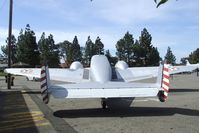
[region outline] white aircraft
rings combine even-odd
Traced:
[[[167,99],[169,88],[169,73],[175,73],[175,70],[169,70],[169,65],[165,64],[158,67],[139,67],[129,68],[127,64],[123,61],[119,61],[115,66],[115,68],[111,68],[110,64],[105,55],[96,55],[92,57],[91,62],[90,68],[84,68],[80,62],[73,62],[69,69],[56,69],[52,68],[48,69],[48,67],[44,65],[41,69],[39,68],[14,68],[6,69],[5,72],[17,75],[30,76],[34,77],[41,78],[41,90],[43,101],[47,104],[49,101],[49,94],[57,98],[102,98],[102,108],[113,107],[118,106],[118,101],[120,106],[129,106],[135,97],[152,97],[157,96],[162,103]],[[131,81],[135,81],[152,77],[157,77],[157,81],[154,83],[134,83]],[[72,82],[72,83],[53,85],[50,82],[50,80],[54,80]]]

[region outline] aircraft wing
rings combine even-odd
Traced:
[[[132,68],[122,69],[115,69],[115,70],[118,80],[122,80],[128,82],[140,80],[154,77],[157,77],[158,73],[158,68],[160,67],[130,67]]]
[[[88,80],[89,70],[87,69],[79,69],[75,70],[67,69],[63,69],[51,68],[50,67],[49,72],[51,76],[51,80],[61,81],[66,82],[73,82],[77,83],[86,81]],[[41,68],[9,68],[4,70],[6,71],[4,72],[9,73],[15,75],[19,75],[23,76],[32,77],[40,78]]]
[[[128,97],[148,97],[157,96],[158,93],[161,88],[160,87],[160,86],[154,83],[145,83],[147,84],[141,83],[135,83],[115,82],[100,83],[96,82],[89,82],[87,83],[69,84],[65,84],[53,85],[49,87],[49,93],[54,96],[52,97],[59,98],[101,98]]]
[[[5,73],[9,73],[15,75],[19,75],[23,76],[32,77],[40,78],[41,69],[39,68],[8,68],[4,70]]]
[[[170,74],[175,74],[183,72],[191,72],[196,69],[197,69],[197,66],[171,66],[170,69]]]
[[[131,68],[123,69],[115,69],[115,70],[118,80],[129,82],[145,79],[156,77],[158,76],[158,68],[160,67],[129,67]],[[169,66],[169,74],[175,74],[183,72],[191,72],[197,68],[196,66]]]

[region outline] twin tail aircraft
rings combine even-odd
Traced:
[[[181,70],[170,70],[168,64],[162,64],[161,62],[159,67],[130,67],[123,61],[118,61],[113,69],[105,55],[94,55],[91,59],[91,63],[89,68],[84,68],[80,62],[73,62],[69,69],[48,68],[48,66],[42,66],[42,68],[10,68],[5,70],[5,72],[16,75],[29,76],[35,77],[41,79],[41,92],[44,103],[48,103],[51,95],[55,98],[65,99],[66,98],[100,98],[101,100],[102,108],[113,107],[118,106],[118,102],[123,102],[119,105],[125,107],[130,106],[134,98],[139,97],[158,97],[161,102],[163,102],[167,100],[169,89],[169,74],[173,74]],[[131,82],[143,79],[151,78],[153,77],[157,77],[156,83],[145,83]],[[51,80],[63,81],[68,83],[60,84],[51,84]]]

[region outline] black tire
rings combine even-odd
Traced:
[[[161,102],[165,102],[164,93],[164,91],[159,91],[158,96],[158,97]]]

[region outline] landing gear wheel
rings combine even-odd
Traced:
[[[158,96],[158,97],[161,102],[165,102],[164,93],[164,91],[159,91]]]
[[[106,101],[103,101],[103,99],[101,102],[103,110],[104,108],[105,110],[107,106]]]

